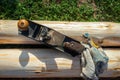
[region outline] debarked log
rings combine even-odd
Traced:
[[[52,49],[0,49],[0,77],[34,77],[53,77],[80,77],[80,64],[79,57],[72,57],[66,53],[64,53],[60,51]],[[105,51],[109,58],[108,69],[108,70],[104,72],[104,73],[99,76],[103,77],[119,77],[120,75],[120,48],[118,49],[110,49],[106,48]]]
[[[31,77],[29,78],[34,77],[80,77],[80,64],[79,57],[72,57],[66,53],[64,53],[60,51],[52,49],[48,49],[38,48],[35,47],[37,45],[41,46],[41,43],[35,41],[27,38],[23,36],[18,35],[17,20],[0,20],[0,43],[2,46],[0,50],[0,77]],[[36,22],[52,28],[58,31],[74,38],[80,40],[80,38],[79,36],[85,33],[90,33],[96,43],[100,43],[100,45],[105,47],[107,46],[108,48],[104,48],[106,53],[108,56],[109,57],[108,70],[101,74],[101,77],[119,77],[120,75],[120,29],[119,27],[120,25],[119,23],[103,22],[68,22],[50,21],[34,21]],[[35,44],[34,49],[3,49],[3,45],[5,45],[7,44],[11,46],[12,45],[16,45]],[[112,46],[116,48],[109,48],[111,46]],[[18,45],[17,48],[19,48]],[[9,48],[11,47],[6,47]],[[116,47],[117,45],[117,49]]]
[[[34,21],[36,22],[43,25],[47,26],[56,30],[64,34],[74,38],[80,40],[79,37],[80,36],[85,33],[89,33],[93,38],[94,36],[94,39],[95,43],[96,43],[102,46],[107,47],[111,46],[116,47],[116,46],[119,47],[120,45],[120,27],[119,29],[120,23],[106,22],[71,22],[55,21]],[[0,44],[38,44],[38,43],[30,39],[18,35],[18,29],[17,24],[18,20],[0,20]]]

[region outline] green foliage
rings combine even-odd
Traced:
[[[94,10],[94,8],[91,2],[91,0],[87,0],[90,2],[86,3],[80,4],[80,6],[78,6],[78,0],[61,0],[61,2],[60,3],[56,3],[56,0],[0,0],[0,19],[19,19],[24,18],[33,20],[51,20],[68,21],[111,21],[120,22],[120,1],[118,0],[94,0],[97,8],[97,10]],[[95,11],[96,13],[94,17],[94,15]]]
[[[17,5],[15,1],[16,0],[0,0],[0,19],[11,19],[13,17],[15,9],[16,4]]]
[[[111,21],[120,22],[120,0],[95,0],[97,6],[98,6],[99,11],[98,15],[99,13],[99,20],[104,21]]]

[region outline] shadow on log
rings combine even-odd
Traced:
[[[7,20],[1,20],[0,23],[0,44],[2,45],[0,50],[0,77],[3,78],[5,77],[8,78],[12,77],[17,78],[44,78],[44,77],[48,78],[59,77],[63,78],[66,77],[66,78],[73,77],[80,77],[80,64],[79,59],[78,57],[74,57],[74,58],[67,54],[60,51],[54,49],[44,48],[40,48],[40,46],[36,47],[34,46],[41,45],[41,43],[40,43],[24,37],[22,36],[18,36],[17,21]],[[105,79],[106,77],[115,78],[119,77],[120,75],[120,46],[119,42],[120,36],[120,27],[119,29],[120,24],[119,23],[101,22],[69,22],[41,21],[35,21],[37,22],[52,28],[56,29],[56,30],[69,36],[71,36],[77,39],[79,39],[79,36],[86,32],[90,33],[92,37],[93,35],[96,42],[101,42],[100,46],[101,45],[105,47],[107,46],[107,48],[104,48],[105,51],[110,59],[108,65],[108,70],[99,76],[102,77]],[[28,47],[29,48],[23,47],[20,48],[22,49],[18,49],[14,46],[16,45],[20,46],[21,45],[27,45]],[[13,48],[8,47],[5,49],[1,48],[5,45],[8,46],[13,46]],[[116,48],[110,48],[110,46],[112,46]],[[32,47],[30,48],[29,46],[31,45]],[[32,48],[35,47],[34,49]],[[27,48],[25,49],[22,48]]]

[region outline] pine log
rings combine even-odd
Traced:
[[[98,44],[102,46],[106,46],[104,47],[111,46],[115,46],[119,47],[120,45],[120,27],[119,29],[120,24],[119,23],[107,22],[70,22],[54,21],[33,21],[43,25],[47,26],[56,30],[64,34],[79,40],[81,39],[78,37],[85,33],[89,33],[93,38],[94,36],[94,41]],[[30,39],[18,35],[17,20],[0,20],[0,44],[38,44],[38,43]]]
[[[77,57],[72,57],[69,55],[65,53],[61,52],[57,50],[51,49],[44,49],[40,48],[36,49],[19,49],[15,48],[17,49],[0,49],[0,78],[3,77],[14,77],[12,78],[19,77],[44,77],[80,77],[80,66],[79,58]],[[80,36],[84,33],[90,33],[92,37],[93,36],[96,43],[101,42],[100,46],[101,45],[104,46],[108,46],[108,48],[104,48],[105,51],[109,58],[108,69],[107,71],[100,75],[100,77],[119,77],[120,75],[120,48],[109,48],[110,46],[117,47],[115,46],[119,47],[120,45],[120,27],[119,29],[120,24],[119,23],[103,22],[73,22],[45,21],[34,21],[36,22],[52,28],[58,31],[74,38],[80,40]],[[40,45],[42,44],[22,36],[18,35],[17,20],[0,20],[0,43],[1,45],[12,44],[18,45],[20,44],[24,44],[22,45],[29,44]]]
[[[76,77],[80,77],[80,64],[79,57],[72,57],[69,55],[65,53],[61,52],[57,50],[49,49],[0,49],[0,77],[18,77],[16,78],[23,77],[38,77],[36,78],[43,77]],[[120,75],[120,49],[105,49],[105,51],[109,57],[108,70],[104,72],[104,73],[99,76],[102,77],[119,77]]]

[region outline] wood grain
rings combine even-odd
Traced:
[[[107,48],[112,47],[120,47],[120,37],[119,36],[117,37],[109,37],[101,38],[97,38],[92,36],[91,38],[92,38],[95,43],[95,44],[99,45],[103,47],[109,47]],[[80,37],[82,36],[70,36],[73,38],[79,41],[86,41]]]
[[[9,47],[6,49],[1,48],[0,51],[0,78],[4,78],[7,77],[7,78],[11,77],[15,78],[15,77],[19,78],[23,77],[22,78],[26,77],[29,78],[35,77],[40,78],[47,77],[45,78],[52,77],[80,77],[80,66],[79,58],[77,57],[72,57],[69,55],[60,51],[53,49],[43,48],[45,49],[41,48],[21,49],[9,49]],[[70,22],[52,21],[34,21],[36,22],[52,28],[53,28],[58,31],[74,38],[80,40],[80,36],[84,33],[88,32],[89,33],[93,36],[96,43],[98,43],[100,39],[100,43],[99,44],[105,47],[106,46],[108,46],[109,47],[104,49],[109,58],[108,69],[107,71],[100,75],[100,77],[119,77],[120,75],[120,48],[116,48],[120,46],[120,27],[119,29],[120,24],[119,23],[105,22]],[[23,45],[27,44],[32,45],[41,45],[41,43],[35,41],[27,38],[23,36],[18,35],[17,20],[0,20],[0,43],[2,47],[7,44],[12,45]],[[114,48],[110,48],[111,46],[116,47]]]
[[[85,33],[87,33],[91,34],[92,38],[93,36],[96,43],[98,43],[100,41],[102,41],[102,43],[99,43],[99,45],[107,47],[105,46],[118,46],[116,47],[120,46],[120,27],[119,29],[120,24],[119,23],[105,22],[71,22],[49,21],[34,21],[36,22],[43,25],[47,26],[56,30],[64,34],[74,38],[80,40],[79,37],[80,36]],[[17,20],[0,20],[0,44],[38,44],[38,43],[30,39],[24,38],[26,37],[20,36],[18,35]]]
[[[72,57],[69,55],[65,53],[61,52],[57,50],[49,49],[0,49],[0,77],[32,77],[38,77],[36,78],[43,77],[80,77],[79,73],[80,75],[79,57]],[[107,54],[109,58],[108,69],[108,71],[106,71],[100,76],[103,77],[119,77],[120,75],[120,49],[105,49],[105,51]]]

